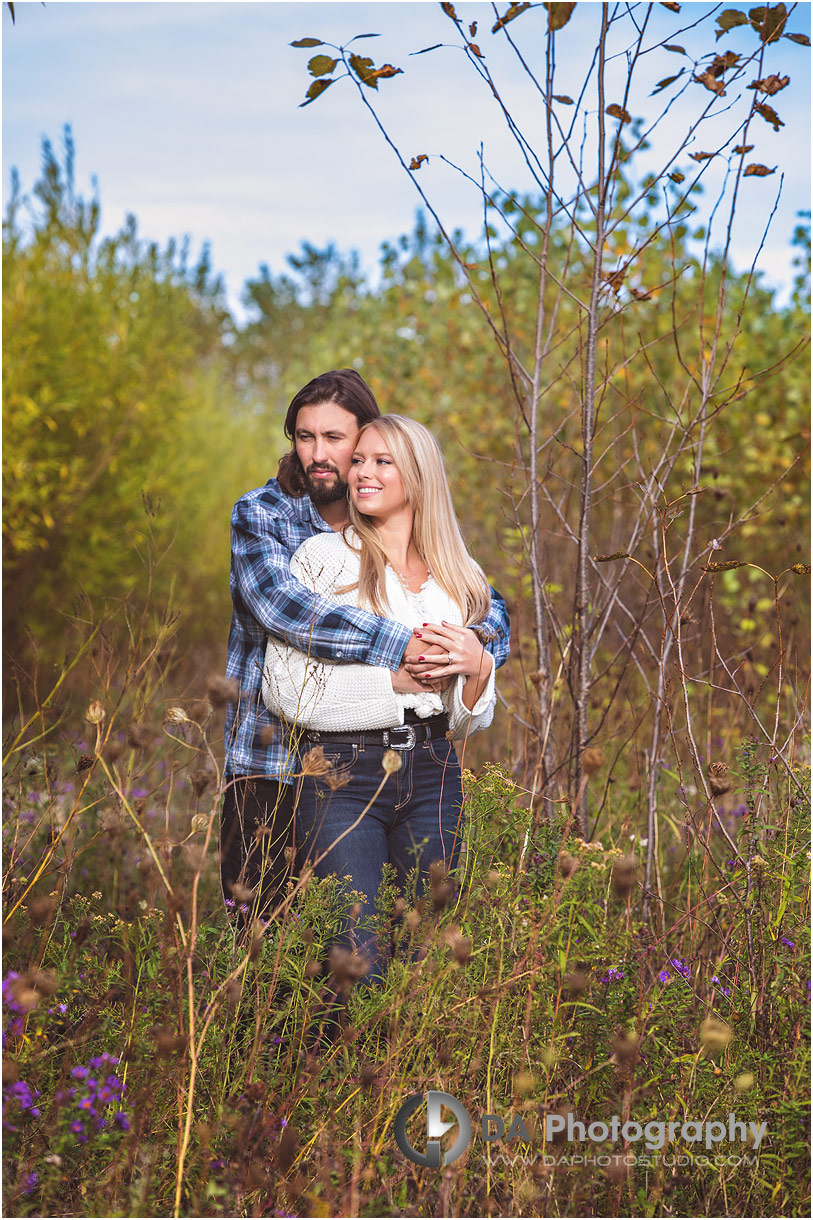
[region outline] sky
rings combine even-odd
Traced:
[[[348,81],[338,82],[314,104],[299,108],[309,82],[307,60],[318,51],[293,49],[289,43],[306,35],[343,45],[355,34],[374,32],[382,37],[357,44],[359,51],[403,68],[403,74],[381,82],[377,99],[384,124],[408,156],[430,154],[419,178],[447,225],[477,237],[483,220],[478,191],[436,153],[477,177],[481,141],[487,165],[500,185],[519,190],[531,188],[528,170],[509,138],[489,90],[474,74],[461,49],[446,47],[414,58],[408,53],[452,39],[453,28],[436,3],[333,2],[258,3],[72,3],[27,1],[15,5],[15,24],[3,6],[3,193],[7,200],[12,165],[18,168],[24,192],[32,188],[40,168],[42,137],[60,147],[64,125],[70,123],[76,147],[76,189],[90,195],[91,176],[98,178],[104,233],[113,233],[131,211],[143,236],[160,242],[189,235],[193,258],[208,241],[214,269],[225,276],[231,308],[241,317],[240,289],[264,262],[278,275],[305,240],[319,247],[333,241],[344,253],[356,248],[374,280],[381,243],[412,230],[419,200],[409,175],[404,172]],[[792,276],[790,240],[798,210],[810,208],[809,50],[783,39],[766,69],[790,74],[793,86],[769,100],[786,123],[778,133],[761,120],[752,124],[756,160],[779,169],[774,176],[747,180],[732,247],[740,268],[750,260],[784,175],[783,191],[760,259],[767,280],[786,298]],[[459,16],[479,23],[478,45],[532,140],[545,130],[539,99],[502,36],[491,35],[492,5],[459,3]],[[559,90],[573,94],[593,50],[599,5],[582,2],[559,39]],[[711,5],[684,3],[680,17],[654,5],[651,43],[676,28],[692,56],[720,49],[707,34],[701,45],[690,28]],[[712,95],[691,84],[652,136],[654,158],[685,121],[686,106],[704,104]],[[644,62],[640,113],[650,113],[649,87],[690,60],[660,50]],[[546,16],[540,5],[511,26],[531,58],[543,47]],[[753,51],[757,40],[749,29],[732,31],[723,46]],[[810,4],[797,5],[790,28],[810,32]],[[719,158],[707,175],[711,200],[724,170]],[[622,46],[610,72],[624,68]]]

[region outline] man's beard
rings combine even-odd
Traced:
[[[332,483],[319,479],[314,479],[309,472],[305,472],[308,489],[308,493],[315,506],[326,506],[347,498],[348,486],[341,478],[335,469],[330,468],[335,477]]]

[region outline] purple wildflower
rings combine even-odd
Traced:
[[[38,1184],[38,1175],[35,1170],[27,1175],[22,1184],[22,1195],[28,1195],[32,1193]]]
[[[781,939],[781,943],[791,948],[795,948],[795,942],[783,936]]]
[[[610,968],[607,974],[600,979],[603,984],[609,984],[624,979],[625,975],[624,971],[619,968]]]
[[[664,968],[658,975],[658,981],[662,983],[666,983],[670,980],[671,976],[670,972]]]

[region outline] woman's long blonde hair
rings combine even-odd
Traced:
[[[381,433],[402,479],[407,499],[414,512],[412,542],[437,582],[459,607],[465,626],[483,621],[490,607],[490,590],[482,569],[469,555],[456,518],[439,446],[427,428],[412,419],[392,414],[369,421],[360,429],[359,436],[373,427]],[[373,522],[358,511],[350,500],[350,523],[361,541],[361,559],[358,586],[360,604],[379,614],[387,614],[385,574],[388,558]]]

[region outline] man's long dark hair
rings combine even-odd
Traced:
[[[314,378],[295,395],[289,406],[284,425],[284,433],[293,444],[298,413],[301,408],[333,402],[354,415],[360,427],[369,421],[380,417],[381,412],[370,388],[355,370],[346,368],[326,372]],[[281,458],[277,475],[280,486],[285,493],[294,497],[300,497],[307,493],[307,480],[296,450],[293,448]]]

